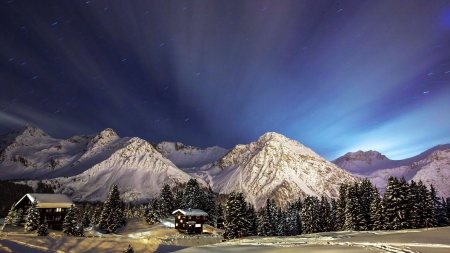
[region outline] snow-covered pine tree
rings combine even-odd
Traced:
[[[183,190],[177,188],[175,192],[174,198],[174,202],[173,209],[175,210],[184,208],[183,203]]]
[[[443,197],[441,197],[441,208],[443,209],[438,212],[442,212],[443,218],[441,221],[440,225],[443,226],[449,226],[450,224],[450,220],[447,213],[448,205],[448,204],[445,198]]]
[[[91,223],[90,218],[88,217],[90,217],[89,213],[85,213],[84,217],[83,215],[82,223],[84,227],[89,227]]]
[[[347,188],[350,186],[347,184],[341,184],[339,188],[339,196],[337,200],[336,219],[335,226],[337,231],[343,230],[344,225],[345,221],[345,212],[347,200]]]
[[[205,202],[203,205],[203,212],[204,210],[208,214],[206,223],[214,227],[218,226],[217,225],[217,222],[215,200],[215,195],[210,186],[209,185],[208,190],[205,196]]]
[[[446,226],[448,221],[446,215],[445,210],[442,203],[440,199],[437,195],[437,192],[434,186],[431,183],[430,188],[430,196],[432,200],[433,204],[435,208],[435,218],[434,216],[435,223],[434,225],[439,227]]]
[[[217,206],[216,213],[217,221],[217,225],[218,227],[220,222],[221,226],[223,226],[224,218],[224,212],[222,204],[219,203]]]
[[[319,210],[319,231],[331,231],[329,220],[331,210],[330,209],[330,205],[327,198],[323,196],[322,196],[320,201]]]
[[[27,232],[33,231],[37,229],[40,223],[40,215],[39,211],[36,207],[37,203],[36,199],[35,199],[32,204],[29,208],[27,212],[27,214],[25,222],[25,231],[29,231]]]
[[[446,216],[450,223],[450,197],[447,197],[444,202],[445,203],[444,208],[445,206],[444,210],[445,209]]]
[[[247,219],[250,225],[247,233],[249,236],[253,235],[257,235],[257,226],[258,228],[257,221],[257,216],[256,211],[253,205],[249,204],[248,203],[247,210]]]
[[[274,199],[267,199],[266,204],[267,212],[270,224],[271,224],[271,231],[272,231],[275,236],[277,232],[278,217],[278,209],[277,207]]]
[[[22,218],[23,212],[23,210],[22,209],[18,209],[15,214],[15,215],[12,220],[12,226],[19,226]]]
[[[319,226],[319,212],[320,202],[317,197],[311,196],[307,196],[303,199],[301,216],[302,226],[303,232],[307,234],[319,232],[320,227]]]
[[[384,223],[382,211],[383,211],[382,202],[381,197],[377,190],[376,194],[375,194],[370,207],[370,219],[372,223],[371,225],[371,229],[374,230],[380,230],[384,229]]]
[[[174,210],[173,206],[174,200],[172,192],[169,185],[166,182],[162,187],[160,192],[159,207],[161,215],[161,218],[165,218],[169,216]]]
[[[330,208],[330,214],[328,218],[327,217],[327,221],[329,225],[330,231],[336,231],[336,217],[337,207],[337,203],[335,199],[331,199]]]
[[[39,226],[37,230],[38,237],[39,236],[47,236],[49,234],[48,230],[48,226],[47,221],[45,218],[44,220]]]
[[[4,224],[9,225],[11,225],[13,222],[13,220],[16,215],[15,205],[14,203],[11,207],[11,208],[8,213],[5,219]]]
[[[407,202],[406,207],[406,227],[404,228],[419,228],[420,221],[418,212],[419,206],[417,190],[418,188],[416,182],[412,179],[410,184],[408,188],[404,190],[406,193],[406,198]]]
[[[344,230],[357,231],[363,231],[367,229],[366,224],[360,203],[358,191],[358,184],[356,183],[351,185],[347,188],[347,192],[346,194],[347,198],[347,202],[345,206],[345,215]]]
[[[117,185],[113,185],[110,191],[107,199],[104,204],[100,217],[99,223],[99,227],[107,233],[115,233],[117,229],[126,225],[126,219],[124,213],[124,204],[120,197],[120,193]]]
[[[124,251],[122,252],[125,253],[134,253],[134,250],[132,246],[130,245],[132,244],[128,244],[128,248]]]
[[[73,236],[77,236],[78,234],[78,226],[77,213],[78,211],[75,205],[72,204],[70,208],[68,210],[64,218],[62,226],[62,230],[66,235]]]
[[[271,224],[269,218],[268,211],[267,207],[263,207],[258,213],[257,218],[257,225],[258,223],[257,234],[259,236],[271,236],[275,233],[272,230]]]
[[[403,192],[404,187],[399,180],[395,177],[388,177],[386,191],[383,198],[383,205],[384,209],[383,212],[385,220],[386,229],[390,229],[397,230],[402,229],[405,223],[406,217],[406,193]]]
[[[421,180],[418,183],[418,188],[419,202],[419,211],[418,211],[420,219],[419,218],[419,223],[421,227],[425,227],[426,226],[431,227],[435,226],[436,222],[435,217],[436,209],[432,200],[430,191],[428,189],[423,183]]]
[[[100,207],[96,206],[98,207],[95,207],[93,215],[91,217],[91,224],[89,225],[93,226],[97,225],[99,222],[101,211]]]
[[[277,219],[278,223],[276,226],[276,235],[279,236],[286,236],[287,227],[286,220],[286,213],[280,208],[278,208],[277,215]]]
[[[372,223],[373,223],[370,219],[370,208],[372,201],[374,197],[374,188],[376,189],[368,178],[364,178],[359,182],[358,187],[358,196],[361,208],[361,212],[362,212],[364,218],[365,226],[367,230],[371,230]]]
[[[244,197],[242,193],[238,193],[232,192],[229,196],[226,203],[225,210],[224,230],[225,230],[223,235],[225,239],[230,239],[237,238],[239,233],[242,233],[243,236],[247,236],[250,225],[247,219],[247,204]]]
[[[158,201],[155,199],[157,198],[152,198],[149,203],[147,212],[146,213],[145,217],[147,224],[152,225],[158,223],[159,223],[161,216],[160,218],[160,213],[158,209],[159,208]]]
[[[188,181],[183,192],[182,203],[182,208],[203,209],[203,203],[205,199],[205,195],[203,190],[198,183],[196,179],[192,178],[188,180]]]

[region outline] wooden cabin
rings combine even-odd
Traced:
[[[203,231],[203,225],[206,221],[207,213],[199,209],[178,209],[172,212],[172,213],[175,217],[175,229],[177,229],[182,232],[191,233],[202,233]]]
[[[37,203],[36,207],[40,213],[40,222],[42,222],[46,219],[49,228],[54,229],[62,229],[62,224],[66,213],[73,203],[71,199],[67,196],[62,194],[56,194],[34,193],[30,193],[23,196],[15,205],[16,210],[22,209],[23,211],[21,222],[25,222],[27,212],[29,208],[36,199]]]

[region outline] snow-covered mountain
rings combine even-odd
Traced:
[[[106,199],[109,190],[113,184],[119,185],[119,189],[124,199],[128,201],[143,201],[158,195],[163,184],[168,183],[172,185],[185,182],[189,180],[190,176],[179,169],[169,160],[161,154],[148,142],[139,138],[135,137],[133,138],[123,138],[113,144],[108,146],[113,152],[108,158],[96,164],[87,170],[80,174],[75,176],[43,180],[44,183],[61,186],[62,187],[56,189],[56,193],[63,193],[69,195],[75,200],[80,200],[101,201]]]
[[[164,183],[185,182],[191,177],[179,169],[169,160],[160,153],[149,143],[139,138],[119,137],[113,130],[108,128],[96,135],[85,135],[72,137],[67,140],[63,140],[52,138],[39,129],[33,126],[26,126],[25,128],[0,136],[1,153],[0,174],[0,179],[18,179],[22,178],[35,179],[42,179],[43,182],[52,184],[57,192],[65,193],[77,200],[104,200],[107,195],[112,184],[118,184],[125,200],[144,200],[158,193]],[[27,181],[32,184],[37,182]]]
[[[211,147],[205,149],[201,149],[196,147],[190,146],[186,146],[179,142],[162,142],[155,145],[155,148],[162,154],[170,160],[177,166],[182,169],[183,168],[201,167],[202,166],[216,161],[223,157],[228,151],[228,150],[217,146]]]
[[[321,157],[311,150],[298,142],[287,138],[282,135],[271,132],[263,135],[258,140],[247,145],[238,145],[217,162],[189,171],[190,175],[201,178],[211,185],[214,191],[222,193],[228,193],[232,191],[242,191],[248,200],[258,208],[262,206],[268,197],[274,198],[280,204],[284,204],[288,201],[307,195],[323,195],[331,197],[337,197],[340,183],[350,183],[356,181],[356,177]]]
[[[417,181],[421,180],[427,185],[433,184],[437,189],[439,194],[445,196],[450,196],[450,185],[447,180],[450,180],[450,144],[439,145],[427,150],[419,155],[403,160],[390,160],[385,156],[376,151],[366,151],[350,152],[332,162],[359,177],[367,177],[383,192],[386,186],[387,180],[391,175],[398,178],[405,177],[406,180],[413,180]]]

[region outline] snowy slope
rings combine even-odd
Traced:
[[[44,179],[43,182],[51,183],[58,192],[67,194],[75,200],[104,200],[107,195],[112,184],[119,184],[125,200],[145,200],[158,193],[164,183],[186,182],[190,176],[176,167],[173,163],[158,152],[150,143],[138,138],[120,138],[113,130],[108,128],[96,135],[85,135],[72,137],[67,140],[63,140],[52,138],[36,127],[28,126],[22,129],[14,131],[0,137],[0,152],[2,159],[0,165],[0,179]],[[27,184],[36,185],[36,181],[27,180]]]
[[[347,183],[355,181],[356,177],[329,162],[298,142],[289,139],[277,133],[266,133],[255,142],[245,145],[238,145],[217,162],[204,166],[189,174],[203,179],[212,186],[213,190],[222,193],[228,193],[232,191],[242,191],[249,202],[253,204],[258,208],[262,206],[268,197],[274,198],[280,204],[284,205],[286,202],[307,195],[323,195],[331,197],[337,197],[340,183]]]
[[[127,201],[145,201],[158,194],[161,188],[164,183],[174,184],[188,181],[190,176],[179,169],[169,160],[161,155],[151,144],[144,140],[136,137],[132,138],[123,138],[116,142],[110,147],[114,151],[111,156],[78,175],[70,177],[62,177],[53,179],[43,180],[43,182],[61,186],[56,192],[66,194],[77,200],[102,201],[106,198],[110,189],[113,184],[117,184],[121,193],[122,198]]]
[[[383,192],[386,186],[387,180],[390,175],[398,178],[405,177],[406,180],[413,180],[417,181],[422,180],[428,187],[431,183],[435,186],[441,196],[450,196],[450,184],[448,183],[450,179],[450,144],[435,146],[434,147],[416,156],[402,160],[390,160],[376,151],[370,151],[366,152],[360,151],[352,153],[350,152],[334,161],[335,164],[359,177],[367,177]]]
[[[180,168],[185,168],[200,167],[207,164],[212,163],[218,160],[224,156],[228,151],[228,150],[217,146],[211,147],[205,149],[201,149],[196,147],[188,146],[178,142],[162,142],[155,145],[158,151]]]

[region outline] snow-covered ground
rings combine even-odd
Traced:
[[[3,233],[0,237],[0,252],[27,252],[32,253],[41,252],[122,252],[130,242],[136,252],[162,253],[167,252],[178,252],[182,253],[201,252],[281,252],[285,253],[296,252],[364,252],[369,249],[378,252],[426,252],[437,253],[450,252],[450,227],[425,229],[395,231],[345,232],[328,232],[289,237],[247,237],[240,241],[236,240],[221,242],[220,231],[207,229],[212,234],[196,236],[189,236],[181,234],[165,225],[161,224],[147,226],[141,218],[130,219],[127,226],[114,235],[104,235],[94,228],[86,232],[86,237],[71,237],[65,236],[60,232],[52,231],[52,236],[40,237],[28,234]]]

